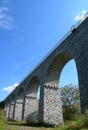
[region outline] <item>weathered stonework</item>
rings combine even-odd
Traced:
[[[58,125],[58,121],[59,123],[59,125],[63,123],[62,111],[61,102],[59,89],[57,86],[57,88],[50,86],[45,86],[44,93],[44,122],[48,124],[57,125]]]
[[[37,99],[34,97],[27,97],[25,104],[25,112],[24,119],[30,122],[35,122],[33,121],[38,122],[38,107],[39,103],[38,99]]]
[[[78,78],[80,94],[81,111],[83,114],[88,107],[88,17],[74,30],[72,30],[70,34],[64,39],[60,45],[59,45],[54,49],[52,51],[34,70],[30,73],[14,91],[5,99],[6,116],[9,118],[16,120],[22,120],[26,119],[30,121],[44,122],[45,123],[53,125],[58,125],[56,126],[63,124],[63,117],[61,103],[59,88],[58,86],[60,77],[62,70],[66,63],[70,61],[73,58],[76,64],[78,74]],[[40,85],[40,98],[38,101],[37,97],[38,89]],[[13,96],[14,94],[14,105],[10,105],[13,103],[11,100]]]

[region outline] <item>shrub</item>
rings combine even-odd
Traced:
[[[88,109],[87,109],[84,115],[83,114],[79,120],[78,120],[76,124],[79,126],[81,127],[79,128],[88,128]]]
[[[61,99],[63,108],[63,112],[64,120],[73,120],[79,117],[80,113],[80,109],[79,105],[80,107],[79,91],[78,87],[71,84],[70,84],[68,85],[67,85],[63,87],[61,87],[60,92],[61,90],[60,95],[61,93]]]
[[[4,101],[1,101],[0,104],[0,109],[4,109]]]
[[[77,120],[80,116],[80,111],[79,107],[80,109],[79,105],[71,105],[73,106],[63,107],[63,114],[64,120]]]
[[[5,117],[5,113],[1,108],[0,111],[0,130],[5,130],[6,125],[5,124],[6,118]]]
[[[86,128],[88,128],[88,109],[87,109],[84,116],[82,118],[83,127]]]

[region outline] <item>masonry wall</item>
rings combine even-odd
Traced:
[[[15,111],[14,120],[22,120],[22,116],[23,108],[23,88],[21,88],[18,92],[16,96],[15,107]]]
[[[60,95],[59,88],[57,88],[59,87],[55,88],[51,86],[45,86],[44,93],[44,122],[48,124],[56,125],[60,125],[63,124],[62,109]]]
[[[7,105],[6,110],[6,116],[8,119],[9,115],[9,105]]]
[[[22,120],[22,111],[23,103],[19,102],[21,103],[16,103],[15,108],[15,113],[14,120]]]
[[[13,114],[14,108],[14,104],[10,104],[9,109],[9,113],[8,118],[11,120],[13,120]]]
[[[26,97],[25,108],[25,114],[24,119],[30,122],[34,122],[32,121],[38,122],[38,107],[39,103],[38,99],[32,97],[28,97],[27,99]]]

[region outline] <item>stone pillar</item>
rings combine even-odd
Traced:
[[[25,108],[25,112],[24,119],[30,122],[38,122],[38,106],[39,102],[37,98],[36,97],[26,96]]]
[[[77,60],[77,65],[78,75],[79,83],[80,97],[81,111],[83,114],[87,108],[88,110],[88,51],[83,52],[85,53],[81,53]]]
[[[22,101],[20,102],[21,101],[16,101],[15,110],[15,115],[14,119],[17,120],[22,120],[22,110],[23,102]]]
[[[44,117],[43,121],[47,124],[49,124],[53,125],[58,126],[62,124],[63,124],[63,123],[62,108],[60,96],[60,92],[58,87],[46,86],[45,85],[44,92],[44,115],[43,119]]]
[[[9,120],[10,108],[9,102],[7,106],[6,116]]]
[[[24,120],[25,108],[26,95],[26,89],[25,89],[23,97],[23,102],[22,115],[22,120]]]
[[[13,121],[15,118],[15,113],[16,115],[15,111],[16,107],[16,102],[17,94],[15,94],[14,102],[13,111]]]
[[[22,120],[22,111],[23,103],[23,99],[20,98],[19,100],[18,97],[17,92],[15,96],[14,111],[14,120]]]
[[[44,83],[41,83],[40,86],[40,93],[39,106],[39,114],[38,118],[39,122],[43,122],[43,118],[44,110]]]
[[[12,103],[10,103],[9,108],[9,119],[12,120],[13,120],[13,116],[14,108],[14,104]]]
[[[8,119],[8,104],[6,104],[6,116]]]

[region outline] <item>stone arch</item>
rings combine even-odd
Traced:
[[[37,98],[38,96],[38,92],[40,84],[39,78],[36,76],[34,76],[30,81],[28,85],[26,94],[25,109],[25,114],[24,118],[27,120],[32,121],[38,121],[39,107],[39,99]]]
[[[58,85],[59,87],[59,81],[62,70],[66,63],[70,61],[72,59],[74,59],[75,60],[73,56],[71,54],[67,53],[61,53],[59,54],[53,59],[49,65],[48,69],[47,70],[45,81],[44,96],[44,122],[48,123],[49,122],[51,124],[56,123],[54,124],[59,125],[63,123],[62,107],[61,103],[60,92]]]
[[[72,59],[66,63],[62,69],[59,80],[59,87],[64,87],[66,85],[72,85],[73,86],[74,85],[78,87],[79,86],[78,81],[78,75],[76,63],[74,59]],[[70,76],[70,81],[69,79]]]
[[[6,116],[9,120],[10,110],[10,101],[11,103],[10,98],[8,98],[8,100],[6,102]]]
[[[36,76],[34,76],[30,81],[27,89],[28,91],[27,90],[27,95],[31,97],[37,98],[38,89],[40,84],[39,78]]]
[[[24,90],[21,86],[20,90],[18,90],[17,97],[18,100],[21,100],[23,98],[23,94]]]
[[[11,97],[10,107],[9,110],[10,108],[9,119],[12,120],[14,119],[14,109],[15,101],[15,97],[14,93]]]
[[[23,106],[23,102],[24,90],[22,86],[18,91],[16,96],[15,109],[15,114],[14,119],[17,120],[22,120],[22,116]]]
[[[46,78],[45,81],[45,85],[48,86],[57,87],[59,82],[58,80],[60,77],[61,72],[66,63],[72,59],[74,58],[68,53],[61,53],[57,55],[51,62],[47,70]]]

